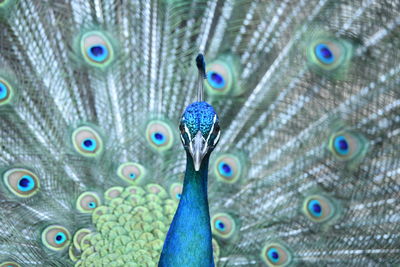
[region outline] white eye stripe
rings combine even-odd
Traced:
[[[192,141],[192,139],[189,128],[185,125],[187,124],[184,124],[186,134],[187,133],[190,141],[191,139]]]
[[[219,141],[220,135],[220,131],[218,131],[218,134],[214,141],[214,145]]]

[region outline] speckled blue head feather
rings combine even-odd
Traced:
[[[212,127],[214,123],[214,117],[216,117],[216,122],[218,122],[218,117],[214,109],[211,105],[206,102],[195,102],[187,107],[182,117],[182,121],[188,128],[191,136],[194,137],[199,130],[205,139],[208,136]]]

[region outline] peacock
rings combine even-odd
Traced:
[[[49,266],[173,266],[400,266],[400,2],[396,0],[121,0],[0,0],[0,267]]]

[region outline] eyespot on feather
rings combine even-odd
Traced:
[[[78,197],[76,203],[76,207],[80,212],[85,213],[92,213],[94,209],[101,205],[100,199],[99,198],[97,194],[93,192],[84,192]]]
[[[74,131],[72,135],[72,139],[73,145],[76,151],[80,154],[87,157],[95,157],[102,153],[103,149],[103,143],[101,138],[99,134],[95,130],[87,126],[83,126],[78,128]]]
[[[363,160],[368,149],[368,140],[362,135],[354,131],[346,130],[335,132],[330,136],[328,144],[328,149],[337,160],[344,162],[348,162],[351,166],[355,166]]]
[[[120,165],[117,171],[118,176],[123,180],[131,184],[138,184],[142,181],[146,174],[146,169],[141,165],[137,163],[131,162],[127,162]]]
[[[325,222],[329,220],[335,216],[336,210],[334,205],[332,201],[328,198],[321,195],[311,195],[306,198],[303,203],[303,212],[306,216],[308,218],[313,221],[318,223]]]
[[[174,140],[174,138],[172,130],[170,126],[170,125],[163,121],[159,120],[152,120],[147,123],[146,132],[145,130],[146,139],[151,148],[152,148],[156,151],[161,152],[165,151],[171,148],[173,144]]]
[[[355,44],[351,41],[345,38],[335,36],[333,33],[323,31],[317,29],[311,30],[306,35],[303,44],[307,64],[312,72],[334,79],[341,79],[345,78],[349,70],[354,52]]]
[[[111,64],[115,57],[115,53],[113,44],[110,40],[110,37],[105,32],[99,31],[90,31],[85,33],[81,37],[80,44],[80,48],[81,54],[86,63],[91,66],[99,68],[104,68]]]
[[[281,267],[286,266],[290,264],[292,260],[292,256],[290,251],[284,246],[278,243],[267,243],[263,248],[261,253],[261,257],[264,263],[265,263],[269,266],[277,267]]]
[[[211,220],[211,225],[212,231],[214,235],[223,239],[227,239],[233,236],[236,230],[236,224],[234,220],[229,214],[225,213],[218,213],[213,216]]]
[[[228,153],[218,156],[217,158],[214,162],[213,167],[214,173],[218,181],[219,181],[230,184],[236,183],[241,177],[243,173],[243,164],[244,164],[240,158],[233,154],[229,154]]]
[[[19,197],[30,197],[34,195],[39,191],[40,187],[40,182],[38,177],[32,172],[26,169],[20,168],[14,168],[4,172],[3,179],[6,186],[13,194]]]
[[[65,249],[69,244],[71,239],[71,235],[67,229],[59,225],[52,225],[43,230],[42,235],[42,243],[48,248],[55,251],[59,251]]]
[[[221,60],[217,60],[212,62],[207,65],[206,74],[207,78],[205,84],[205,88],[207,93],[211,95],[225,95],[231,92],[233,88],[234,78],[233,79],[234,72],[228,64]]]

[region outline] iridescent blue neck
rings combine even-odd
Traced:
[[[159,266],[165,267],[186,266],[201,267],[214,266],[212,246],[212,236],[211,232],[209,210],[207,194],[207,185],[209,154],[204,157],[199,172],[195,171],[191,156],[187,153],[187,161],[183,189],[179,205],[176,212],[167,235],[159,262]]]

